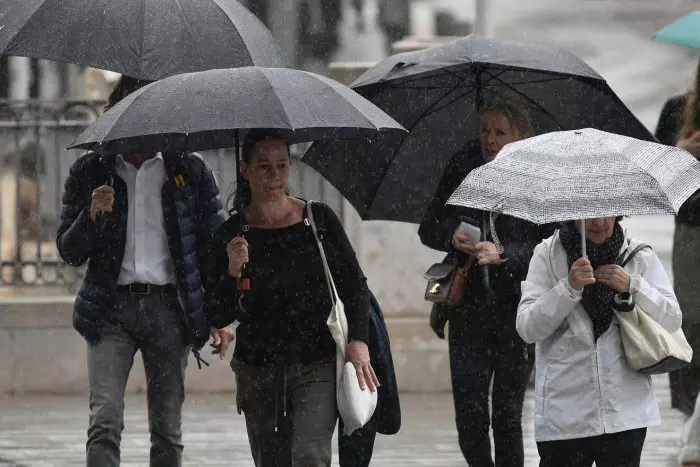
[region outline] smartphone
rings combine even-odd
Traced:
[[[463,233],[467,235],[470,239],[472,243],[477,243],[481,241],[481,229],[477,226],[473,224],[468,222],[462,221],[457,228],[457,232]]]

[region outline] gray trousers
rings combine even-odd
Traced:
[[[132,295],[121,293],[116,296],[115,310],[111,315],[98,344],[89,344],[87,353],[90,400],[90,414],[87,447],[87,467],[115,467],[120,465],[120,441],[124,425],[123,414],[125,389],[136,351],[141,350],[146,374],[149,429],[151,434],[150,467],[178,467],[182,465],[181,415],[184,398],[184,378],[189,348],[186,342],[182,310],[175,294]]]
[[[231,364],[236,374],[238,408],[244,413],[252,454],[256,467],[330,467],[332,457],[332,439],[337,419],[335,372],[335,361],[303,365],[296,365],[283,368],[254,367],[235,362]]]

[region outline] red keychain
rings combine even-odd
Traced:
[[[241,268],[241,277],[236,280],[237,288],[239,295],[239,306],[242,312],[245,312],[245,309],[243,305],[243,298],[246,292],[250,290],[251,286],[250,278],[246,277],[242,277],[245,270],[245,263]]]
[[[241,277],[236,280],[238,291],[242,293],[241,294],[249,290],[250,290],[250,278],[241,276]],[[244,265],[241,269],[241,274],[245,270],[245,266]]]

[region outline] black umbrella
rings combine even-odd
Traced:
[[[69,149],[82,148],[110,154],[152,151],[198,151],[237,146],[248,130],[263,129],[273,130],[292,144],[323,139],[350,138],[370,139],[377,136],[381,130],[403,133],[405,129],[373,104],[347,87],[329,78],[303,71],[279,68],[243,67],[244,68],[211,70],[173,76],[148,85],[129,95],[105,113],[81,133]]]
[[[384,60],[358,78],[351,87],[377,105],[410,131],[404,135],[387,135],[371,144],[363,141],[320,142],[313,145],[302,160],[316,169],[350,201],[364,220],[391,220],[418,223],[435,192],[441,176],[450,158],[479,136],[478,110],[482,104],[495,100],[509,100],[527,109],[532,117],[536,133],[589,127],[651,141],[653,137],[618,98],[601,76],[573,54],[550,46],[513,43],[472,35],[440,47],[395,55]]]
[[[218,68],[229,68],[254,65],[259,66],[282,67],[287,65],[271,34],[257,18],[235,0],[1,0],[0,5],[0,54],[53,60],[108,70],[144,80],[156,80],[176,74]]]

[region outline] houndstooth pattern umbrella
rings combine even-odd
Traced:
[[[509,144],[502,149],[495,160],[471,172],[446,203],[506,214],[540,224],[561,221],[625,215],[677,214],[681,206],[700,186],[700,163],[685,150],[593,129],[584,129],[549,133]]]

